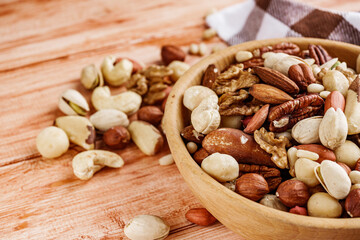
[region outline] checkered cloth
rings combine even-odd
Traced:
[[[207,17],[206,21],[209,26],[217,31],[218,35],[230,45],[234,45],[245,41],[285,37],[311,37],[322,38],[346,42],[360,45],[360,12],[340,12],[317,9],[304,4],[287,0],[250,0],[245,2],[231,6]]]

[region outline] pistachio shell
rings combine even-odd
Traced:
[[[127,115],[121,111],[114,109],[102,109],[90,116],[90,122],[94,125],[96,129],[98,129],[102,131],[105,131],[115,126],[121,126],[126,127],[129,125],[129,121]]]
[[[338,61],[338,58],[334,58],[325,63],[320,66],[320,69],[326,68],[329,69]]]
[[[85,98],[77,91],[73,89],[68,89],[62,93],[59,99],[59,107],[62,112],[67,115],[86,115],[86,112],[89,111],[89,107],[87,102]]]
[[[319,143],[320,142],[319,135],[319,127],[321,122],[323,118],[320,116],[314,116],[316,117],[312,117],[304,119],[295,124],[295,125],[292,129],[292,136],[298,143],[303,144]]]
[[[132,240],[160,240],[164,239],[169,235],[170,227],[164,220],[157,216],[151,215],[140,215],[135,217],[127,223],[124,228],[124,232],[127,237]]]
[[[62,117],[58,117],[55,121],[55,125],[65,131],[65,132],[69,138],[70,142],[71,142],[80,146],[87,150],[93,149],[94,148],[95,136],[95,131],[94,127],[90,121],[87,118],[79,116],[64,116]]]
[[[81,80],[82,85],[87,89],[94,89],[94,88],[99,86],[103,86],[104,82],[103,77],[101,73],[96,67],[94,64],[90,64],[82,69],[81,76],[80,80]]]
[[[314,168],[315,175],[318,180],[327,192],[333,197],[337,199],[344,199],[349,194],[351,186],[351,181],[348,175],[344,169],[340,165],[335,162],[328,160],[323,160],[321,165]]]

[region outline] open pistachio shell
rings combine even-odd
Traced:
[[[349,194],[351,186],[351,181],[348,175],[344,169],[340,165],[335,162],[329,160],[325,160],[319,165],[314,168],[315,175],[316,177],[327,192],[333,197],[337,199],[344,199]]]
[[[93,89],[96,87],[105,85],[104,84],[104,82],[103,77],[101,73],[96,67],[94,64],[90,64],[82,69],[81,76],[80,80],[81,80],[82,85],[87,89]]]
[[[79,116],[64,116],[62,117],[58,117],[55,121],[55,125],[60,128],[63,129],[69,138],[70,142],[71,142],[80,146],[87,150],[89,150],[94,149],[95,137],[96,135],[94,126],[92,124],[87,118]]]
[[[61,95],[59,99],[59,107],[62,112],[67,115],[85,115],[89,111],[89,107],[87,102],[85,98],[77,91],[73,89],[69,89],[64,92]]]

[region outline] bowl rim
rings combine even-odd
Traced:
[[[214,63],[216,66],[216,62],[231,55],[235,55],[234,51],[255,49],[254,48],[271,45],[282,42],[292,42],[296,44],[328,44],[338,48],[346,48],[349,50],[354,50],[360,55],[360,46],[336,41],[314,38],[272,38],[274,39],[259,40],[251,41],[232,46],[204,58],[190,68],[177,82],[174,86],[170,94],[166,105],[163,124],[165,132],[167,137],[170,150],[173,155],[177,166],[183,177],[193,192],[191,184],[183,175],[183,167],[189,167],[193,174],[197,176],[201,180],[200,175],[209,186],[220,192],[224,192],[224,197],[229,197],[242,204],[251,208],[259,208],[263,213],[264,217],[276,218],[281,221],[294,225],[299,226],[327,229],[360,229],[360,218],[325,218],[297,215],[271,208],[248,199],[228,189],[203,171],[200,166],[196,163],[188,152],[184,143],[180,135],[180,129],[183,127],[181,122],[177,117],[177,113],[183,109],[182,102],[183,93],[187,88],[197,84],[192,84],[193,76],[198,74],[204,71],[204,67]]]

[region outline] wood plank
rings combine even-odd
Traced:
[[[201,206],[191,193],[174,164],[169,166],[162,166],[158,164],[157,158],[169,153],[167,146],[159,155],[152,157],[146,157],[137,151],[135,146],[131,146],[120,153],[126,163],[122,169],[104,169],[96,174],[90,181],[80,181],[73,175],[70,158],[76,153],[71,149],[66,155],[57,160],[42,160],[38,158],[29,161],[12,164],[0,168],[0,185],[2,185],[0,203],[0,235],[9,239],[53,239],[57,238],[66,239],[81,239],[85,236],[89,239],[123,239],[123,225],[134,216],[140,214],[155,214],[163,217],[171,226],[171,239],[192,239],[185,237],[194,234],[200,238],[219,239],[213,236],[214,231],[228,239],[241,239],[236,235],[225,229],[219,223],[209,228],[199,227],[188,222],[183,216],[189,208]]]

